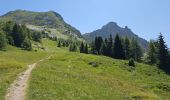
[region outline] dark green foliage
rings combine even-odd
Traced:
[[[128,64],[130,66],[131,66],[135,67],[135,63],[133,58],[130,58]]]
[[[103,42],[103,41],[102,37],[96,37],[95,40],[95,47],[98,54],[100,54],[100,49]]]
[[[113,53],[113,57],[117,59],[125,59],[125,54],[123,48],[123,46],[121,42],[121,38],[120,40],[118,33],[115,38],[114,45]]]
[[[88,45],[86,43],[85,46],[83,42],[81,42],[80,47],[80,53],[84,53],[88,54]]]
[[[101,48],[100,52],[102,52],[100,53],[106,56],[108,55],[108,51],[107,46],[105,42],[103,42]]]
[[[59,40],[58,43],[57,47],[61,47],[61,42]]]
[[[154,43],[154,41],[150,41],[147,53],[147,56],[146,60],[147,58],[146,63],[151,64],[156,64],[157,60],[157,54],[156,50],[157,52],[156,48],[157,49]]]
[[[106,38],[105,42],[107,47],[107,51],[106,56],[114,57],[113,56],[113,41],[111,33],[110,36],[108,39],[108,42]]]
[[[88,45],[86,44],[84,49],[84,53],[88,54]]]
[[[12,45],[14,45],[14,41],[12,35],[13,28],[14,24],[14,23],[15,22],[9,21],[5,23],[2,30],[4,31],[8,40],[8,43]]]
[[[3,32],[0,32],[0,50],[6,50],[7,45],[7,41],[6,36]]]
[[[158,66],[162,69],[168,72],[170,72],[170,61],[169,56],[170,58],[168,51],[168,49],[166,45],[163,37],[162,34],[160,34],[158,40],[158,45],[159,43],[158,48]]]
[[[31,37],[34,41],[39,42],[41,43],[42,37],[42,33],[40,32],[34,31],[31,33]]]
[[[125,58],[128,59],[130,58],[130,42],[127,36],[126,35],[124,42],[124,46]]]
[[[130,41],[127,37],[124,39],[120,38],[118,34],[117,34],[114,40],[114,44],[113,46],[112,34],[107,40],[107,38],[103,41],[102,37],[100,40],[100,37],[96,37],[95,40],[95,44],[93,41],[90,46],[91,46],[91,53],[94,54],[100,54],[111,57],[117,59],[129,59],[131,57],[137,61],[141,61],[141,58],[143,54],[142,50],[140,46],[136,40],[134,39],[131,40],[131,43]],[[100,48],[100,51],[97,50]],[[102,40],[99,42],[97,41]]]
[[[15,24],[13,28],[12,35],[14,41],[14,45],[18,47],[21,47],[21,45],[25,39],[27,35],[25,28],[26,27],[21,27],[20,25],[16,24]]]
[[[84,53],[84,47],[85,49],[84,44],[83,42],[82,42],[80,46],[80,53]]]
[[[91,44],[91,53],[93,54],[97,54],[97,49],[96,51],[95,43],[93,41]]]
[[[74,52],[78,51],[77,50],[77,46],[76,43],[72,43],[69,48],[69,51]]]
[[[131,41],[130,50],[130,57],[132,57],[135,61],[139,61],[140,63],[141,59],[142,55],[143,55],[141,47],[138,43],[136,39],[132,39]]]
[[[31,41],[27,38],[25,38],[21,46],[22,48],[26,50],[31,51],[32,49]]]

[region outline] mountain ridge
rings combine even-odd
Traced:
[[[52,11],[42,12],[37,12],[25,10],[20,10],[20,9],[18,10],[10,11],[7,13],[1,16],[0,17],[0,21],[6,21],[11,20],[17,22],[15,23],[24,24],[35,25],[39,26],[43,26],[51,28],[55,28],[61,31],[61,33],[75,34],[76,35],[79,37],[81,37],[81,32],[79,30],[72,26],[66,23],[63,18],[60,14],[56,12],[51,10]]]
[[[148,43],[146,42],[148,41],[140,37],[133,32],[132,31],[131,29],[126,26],[124,27],[126,28],[121,27],[115,22],[110,22],[108,23],[100,28],[101,29],[98,29],[89,33],[87,33],[83,34],[83,36],[86,40],[90,42],[94,40],[96,36],[100,36],[104,38],[108,38],[110,35],[110,33],[113,37],[117,36],[115,35],[118,34],[122,37],[125,37],[126,36],[130,38],[134,38],[138,40],[137,41],[141,44],[142,48],[143,46],[146,50]]]

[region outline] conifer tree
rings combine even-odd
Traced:
[[[130,57],[134,59],[136,61],[141,61],[142,54],[142,50],[140,46],[137,41],[138,40],[133,38],[131,41],[130,50]]]
[[[92,40],[91,47],[91,53],[93,54],[97,54],[96,47],[95,48],[95,44]]]
[[[100,54],[100,49],[103,41],[102,37],[96,37],[95,40],[95,47],[98,54]]]
[[[154,44],[154,41],[151,40],[149,43],[149,45],[147,53],[147,63],[150,64],[156,64],[157,60],[156,48]]]
[[[84,44],[85,43],[81,42],[80,49],[80,53],[85,53],[84,51],[85,47],[84,49]]]
[[[162,69],[168,72],[170,72],[170,63],[169,59],[170,61],[169,56],[168,49],[166,45],[163,37],[161,33],[160,34],[158,40],[158,45],[159,43],[158,48],[158,58],[159,62],[158,60],[158,66]]]
[[[126,35],[124,42],[124,48],[125,54],[125,58],[128,59],[130,58],[130,42],[128,37]]]
[[[13,28],[12,35],[14,42],[15,46],[20,47],[21,47],[21,45],[25,39],[27,35],[26,30],[25,32],[25,27],[21,27],[20,25],[15,24]]]
[[[113,41],[111,33],[108,39],[107,48],[107,53],[108,51],[107,56],[113,57],[113,49],[112,51],[113,45]]]
[[[77,45],[74,43],[72,43],[69,48],[69,51],[74,52],[78,51],[77,50]]]
[[[61,47],[61,42],[59,40],[58,43],[57,47]]]
[[[102,55],[107,56],[108,55],[107,46],[105,42],[103,42],[101,48],[100,52],[101,52]]]
[[[125,59],[125,55],[121,41],[121,38],[120,40],[118,33],[115,38],[114,44],[113,57],[117,59]]]
[[[84,53],[88,54],[88,45],[86,44],[84,49]]]

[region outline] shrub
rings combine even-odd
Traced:
[[[133,58],[130,58],[129,61],[128,65],[131,66],[135,67],[135,63]]]

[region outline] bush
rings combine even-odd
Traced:
[[[31,51],[32,49],[31,41],[27,38],[26,38],[22,44],[22,48],[26,50]]]
[[[135,67],[135,63],[133,58],[130,58],[129,61],[128,65],[131,66]]]
[[[6,50],[7,45],[7,41],[6,36],[3,32],[0,32],[0,50]]]

